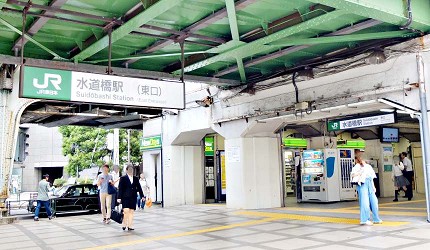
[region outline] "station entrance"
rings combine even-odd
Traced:
[[[413,170],[410,189],[412,189],[414,194],[425,194],[420,130],[418,120],[414,119],[408,114],[391,110],[382,109],[369,112],[339,117],[333,117],[311,121],[300,124],[288,124],[282,127],[280,132],[282,136],[283,184],[284,206],[295,206],[295,203],[310,202],[326,203],[341,201],[357,201],[357,194],[354,187],[351,183],[350,173],[352,168],[356,163],[357,155],[372,166],[377,176],[374,181],[377,197],[384,198],[394,196],[393,170],[394,159],[403,153],[412,162]],[[366,126],[359,126],[360,122],[366,120],[383,121]],[[330,127],[343,122],[351,125],[342,129]]]
[[[204,137],[204,187],[204,203],[226,203],[226,184],[226,159],[224,142],[224,138],[217,134],[212,134]]]

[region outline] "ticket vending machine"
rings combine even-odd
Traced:
[[[339,169],[337,165],[338,152],[337,149],[324,149],[320,150],[307,150],[303,151],[302,164],[302,202],[331,202],[340,201],[339,182]]]
[[[355,165],[355,160],[354,149],[339,149],[339,169],[340,175],[339,173],[340,191],[340,200],[344,201],[347,200],[356,200],[357,198],[357,194],[355,189],[350,180],[350,174],[354,165]]]

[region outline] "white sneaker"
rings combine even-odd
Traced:
[[[381,220],[379,221],[375,221],[372,223],[377,224],[382,224],[384,222]]]
[[[369,221],[367,221],[364,223],[359,223],[362,225],[366,225],[370,226],[374,224],[372,222],[368,220]]]

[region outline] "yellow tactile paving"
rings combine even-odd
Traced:
[[[359,214],[359,212],[358,208],[353,210],[351,209],[328,209],[308,208],[280,208],[279,210],[293,211],[308,212],[326,213],[330,214],[331,213],[352,214]],[[388,215],[409,216],[415,216],[419,217],[428,215],[424,212],[414,212],[394,211],[385,211],[382,207],[379,212],[380,215]]]
[[[239,227],[251,226],[267,222],[278,220],[278,218],[270,217],[271,218],[266,218],[258,220],[253,220],[245,222],[230,224],[230,225],[214,227],[210,228],[197,230],[186,232],[166,235],[154,237],[147,238],[139,240],[129,241],[112,244],[99,246],[90,248],[85,248],[85,250],[93,250],[102,249],[117,248],[145,243],[155,241],[168,239],[181,237],[186,236],[199,234],[217,231],[230,229],[234,228]]]
[[[286,219],[308,221],[323,222],[328,223],[351,224],[359,224],[359,219],[344,218],[334,217],[314,216],[306,215],[290,214],[278,213],[262,212],[246,211],[242,211],[237,213],[239,214],[248,216],[265,217],[269,218]],[[377,226],[390,226],[388,227],[396,226],[400,226],[405,225],[410,223],[408,222],[385,221],[383,224],[377,224]]]
[[[147,238],[144,239],[99,246],[85,249],[89,250],[118,248],[162,240],[187,236],[201,234],[205,233],[255,225],[267,222],[279,220],[295,220],[321,222],[328,223],[351,224],[359,225],[359,219],[322,216],[318,216],[269,212],[247,211],[241,211],[236,214],[252,217],[263,217],[261,219],[227,225],[203,229],[180,233],[166,235]],[[359,214],[358,207],[354,207],[330,209],[304,208],[297,207],[289,208],[279,208],[280,210],[313,212],[326,213],[334,213]],[[413,209],[409,207],[391,207],[399,204],[417,202],[422,202],[425,200],[415,200],[417,201],[412,201],[393,203],[394,204],[388,203],[381,204],[381,210],[390,209],[425,210],[425,208],[417,208]],[[415,216],[426,216],[426,213],[418,212],[390,211],[380,211],[381,215]],[[375,226],[395,227],[409,224],[409,222],[395,221],[384,221],[384,224],[376,224]],[[203,204],[200,206],[225,206],[225,204]]]
[[[425,202],[427,200],[413,200],[409,201],[402,201],[396,202],[382,203],[381,202],[380,207],[392,206],[396,206],[404,204],[419,203]]]

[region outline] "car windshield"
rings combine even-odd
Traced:
[[[68,189],[69,186],[64,186],[59,189],[57,189],[54,191],[54,195],[58,196],[62,196]]]

